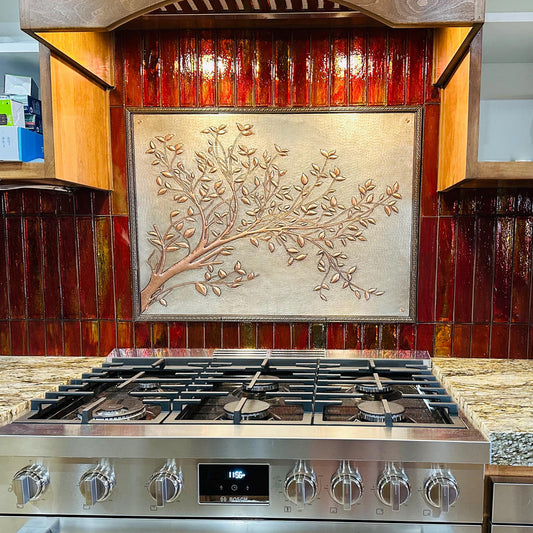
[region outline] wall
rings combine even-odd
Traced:
[[[106,355],[114,346],[205,347],[349,348],[424,349],[435,355],[533,358],[531,278],[533,215],[533,193],[528,190],[459,191],[438,195],[436,191],[437,142],[439,106],[438,95],[429,82],[432,46],[431,33],[425,30],[389,30],[376,28],[347,30],[179,32],[118,33],[116,53],[116,89],[111,93],[115,189],[112,194],[82,190],[70,193],[8,191],[1,195],[0,257],[0,353],[19,355]],[[199,323],[133,323],[132,308],[125,149],[124,106],[304,106],[397,105],[418,104],[424,107],[424,125],[417,320],[415,324]]]

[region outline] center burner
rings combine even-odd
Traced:
[[[358,406],[360,413],[362,419],[371,422],[386,422],[387,415],[390,414],[392,422],[398,422],[404,419],[405,408],[400,404],[393,402],[373,401],[366,401],[360,403]],[[386,410],[386,406],[388,407],[388,411]]]
[[[254,379],[249,383],[248,383],[243,386],[243,390],[246,392],[252,392],[256,393],[267,392],[271,392],[278,391],[280,387],[280,379],[278,376],[270,375],[261,375],[258,379]]]
[[[117,395],[105,400],[105,401],[93,409],[93,420],[106,421],[114,420],[118,421],[129,420],[138,420],[144,417],[146,413],[146,408],[142,401],[126,395],[122,396]],[[81,412],[77,416],[81,419]]]
[[[242,420],[254,420],[267,418],[270,406],[268,403],[260,400],[252,399],[243,399],[243,400],[231,402],[223,406],[225,414],[228,419],[234,419],[235,415],[242,417]]]

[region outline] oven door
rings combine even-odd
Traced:
[[[481,533],[481,526],[475,525],[384,523],[342,522],[297,520],[292,521],[274,520],[238,520],[216,519],[209,520],[187,519],[156,519],[61,517],[43,517],[1,516],[0,521],[0,532],[5,533],[144,533],[150,532],[187,533],[271,533],[276,530],[288,533],[321,533],[326,532],[338,533]]]

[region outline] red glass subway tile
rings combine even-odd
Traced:
[[[78,321],[68,321],[63,323],[64,331],[64,356],[80,356],[82,352],[81,351],[81,323]]]
[[[533,218],[517,217],[516,222],[513,255],[512,303],[511,322],[529,322],[530,318],[531,277],[532,273],[532,266],[533,222]]]
[[[254,93],[254,70],[253,72],[255,54],[254,47],[254,33],[250,30],[237,30],[236,35],[236,55],[235,64],[236,86],[236,100],[237,106],[252,106]]]
[[[363,349],[368,350],[380,349],[379,342],[379,326],[374,324],[363,324]]]
[[[257,348],[270,349],[274,348],[274,324],[270,322],[261,322],[257,324]]]
[[[398,324],[383,324],[381,328],[381,349],[386,350],[398,350]]]
[[[473,323],[485,322],[491,321],[492,294],[492,288],[493,284],[492,279],[494,264],[494,220],[490,218],[479,217],[476,222],[476,236],[475,247],[476,253],[474,279]]]
[[[368,58],[367,51],[368,46],[367,37],[367,30],[363,28],[358,28],[351,31],[349,58],[350,92],[350,105],[364,105],[367,101],[367,84],[368,80],[367,67]]]
[[[400,350],[415,350],[415,326],[412,324],[399,324],[398,342],[398,346]]]
[[[458,191],[459,195],[457,209],[457,215],[474,215],[476,211],[476,203],[477,191],[474,189],[462,189]]]
[[[471,217],[462,217],[457,219],[457,243],[456,262],[455,285],[454,320],[457,322],[472,322],[472,316],[473,286],[475,233],[475,220]]]
[[[158,31],[145,31],[143,34],[143,60],[142,64],[143,86],[143,106],[148,107],[160,106],[160,58],[159,35]]]
[[[290,51],[291,35],[289,31],[283,30],[274,32],[274,105],[278,107],[285,107],[291,105],[290,63]]]
[[[27,322],[28,332],[28,355],[35,356],[46,356],[46,344],[45,325],[44,321],[37,321],[31,320]]]
[[[58,195],[54,192],[48,191],[40,191],[39,200],[39,210],[41,214],[54,214],[56,209],[56,198]]]
[[[495,210],[495,206],[496,198],[494,190],[490,189],[480,189],[476,190],[475,209],[475,214],[480,215],[489,215],[494,214]]]
[[[98,315],[100,319],[115,319],[115,309],[114,304],[115,300],[114,293],[113,265],[112,248],[113,244],[112,237],[111,219],[108,217],[95,217],[95,224],[96,247],[97,267],[97,284],[98,306]]]
[[[331,86],[330,105],[335,106],[346,106],[349,102],[348,98],[349,86],[349,34],[348,30],[333,30],[331,37]]]
[[[42,239],[45,244],[42,251],[43,255],[44,304],[44,310],[46,318],[61,318],[61,299],[60,276],[59,251],[58,230],[59,228],[57,219],[42,218],[41,223]]]
[[[438,215],[439,197],[437,192],[438,170],[438,149],[439,121],[440,107],[435,105],[427,105],[424,112],[422,167],[422,176],[420,200],[420,211],[422,216],[434,216]]]
[[[368,86],[368,105],[384,105],[386,102],[386,71],[387,49],[387,30],[379,28],[370,28],[368,36],[368,62],[367,66]]]
[[[345,349],[358,350],[362,349],[362,343],[363,329],[361,324],[346,323],[345,342]]]
[[[12,355],[11,345],[10,324],[8,321],[0,321],[0,355]]]
[[[114,321],[102,320],[99,323],[99,352],[101,356],[106,356],[117,346],[116,335],[116,325]]]
[[[133,311],[132,308],[132,292],[130,252],[130,242],[128,222],[127,217],[113,217],[113,245],[115,289],[116,296],[115,298],[116,314],[118,319],[131,319]]]
[[[76,219],[76,223],[78,247],[78,258],[80,302],[80,310],[82,318],[97,318],[97,312],[96,276],[95,265],[94,234],[91,218],[80,217]]]
[[[486,324],[487,325],[472,324],[472,337],[471,356],[479,358],[485,358],[489,357],[489,349],[490,329],[490,325]]]
[[[435,357],[450,357],[452,350],[451,343],[452,345],[452,324],[436,324],[435,329],[434,354]]]
[[[493,298],[493,322],[508,322],[510,319],[511,303],[511,288],[513,269],[513,253],[514,221],[510,218],[498,218],[496,222],[495,245],[495,252]]]
[[[272,81],[273,61],[272,38],[272,32],[267,30],[257,30],[256,35],[255,76],[255,102],[256,106],[271,106],[273,101]]]
[[[432,84],[433,49],[433,30],[429,28],[426,32],[426,56],[425,75],[426,79],[425,96],[424,100],[426,103],[435,102],[439,102],[440,96],[439,89]]]
[[[134,322],[134,328],[135,348],[151,348],[151,328],[149,322]]]
[[[435,315],[435,290],[436,268],[437,232],[438,218],[422,217],[420,223],[420,235],[419,246],[418,269],[417,308],[417,322],[433,322]]]
[[[222,326],[220,322],[205,322],[205,348],[219,348],[222,344]]]
[[[440,195],[439,196],[439,211],[440,215],[457,215],[461,191],[457,189],[453,189],[455,190],[448,191]]]
[[[528,359],[533,359],[533,327],[530,326],[529,339]],[[0,330],[1,331],[1,327]]]
[[[292,324],[292,335],[291,333],[292,343],[291,348],[296,349],[307,349],[309,346],[310,339],[309,324],[297,322]]]
[[[168,323],[164,322],[153,322],[152,325],[152,348],[169,348],[169,336]]]
[[[240,324],[239,328],[239,332],[240,336],[239,343],[240,348],[249,349],[256,348],[257,342],[256,328],[256,324],[252,322],[245,322]]]
[[[187,326],[186,322],[175,322],[170,324],[169,325],[169,348],[187,348]]]
[[[387,105],[401,105],[405,103],[405,74],[407,59],[407,42],[406,44],[407,32],[404,30],[389,30],[387,68]]]
[[[160,64],[161,94],[161,103],[163,107],[177,107],[179,104],[179,46],[178,33],[176,30],[160,31]]]
[[[509,352],[509,359],[528,359],[528,341],[529,325],[520,325],[512,324],[510,327]]]
[[[61,193],[56,195],[56,207],[58,215],[74,215],[74,193]]]
[[[81,321],[82,345],[82,356],[93,356],[108,355],[99,353],[99,330],[97,321]]]
[[[63,341],[62,322],[57,320],[55,321],[46,321],[46,355],[53,356],[58,356],[63,355]]]
[[[8,257],[6,243],[5,218],[0,216],[0,302],[3,302],[3,305],[0,305],[0,319],[5,319],[9,318],[8,293],[8,276],[7,259]]]
[[[10,317],[24,319],[26,316],[25,302],[26,298],[24,282],[24,269],[23,238],[21,224],[21,218],[8,218],[6,221],[7,245],[8,277],[9,275],[9,301]]]
[[[291,349],[291,327],[289,323],[274,323],[274,349]]]
[[[239,348],[239,323],[234,323],[224,322],[222,325],[222,347],[231,349],[232,348]]]
[[[203,107],[207,106],[211,107],[215,105],[216,98],[216,87],[215,76],[216,70],[215,47],[215,37],[213,31],[206,30],[198,33],[198,66],[199,88],[199,105]]]
[[[205,344],[205,328],[203,322],[188,322],[187,327],[187,348],[204,348]]]
[[[471,345],[471,332],[472,328],[471,325],[465,324],[455,324],[453,332],[453,349],[452,356],[455,357],[464,357],[462,358],[470,357]]]
[[[524,215],[529,216],[533,215],[533,195],[531,189],[521,189],[516,191],[516,213],[520,215]]]
[[[24,227],[24,246],[25,250],[24,257],[26,296],[26,314],[28,318],[44,318],[43,283],[42,258],[41,257],[42,244],[39,220],[37,217],[26,217],[23,219]]]
[[[509,334],[509,325],[505,324],[493,324],[492,327],[490,349],[490,358],[508,358],[509,354],[508,352]]]
[[[34,189],[27,190],[22,190],[22,208],[24,216],[34,215],[38,215],[40,208],[39,191]]]
[[[125,95],[124,102],[127,107],[138,107],[142,106],[143,99],[142,90],[143,86],[142,65],[142,35],[137,31],[123,32],[122,36],[124,59],[124,77]]]
[[[298,107],[309,106],[310,100],[310,84],[311,74],[310,67],[311,63],[310,50],[310,40],[308,31],[298,30],[293,32],[291,58],[292,67],[291,72],[292,100],[292,105]]]
[[[193,31],[182,31],[179,37],[179,69],[180,75],[179,79],[180,83],[179,91],[180,97],[180,105],[184,107],[196,106],[198,101],[197,96],[198,62],[198,55],[196,45],[196,33]]]
[[[329,323],[327,326],[327,343],[326,345],[328,349],[345,349],[345,338],[344,323]]]
[[[310,349],[325,349],[327,344],[326,333],[327,335],[326,326],[324,323],[315,323],[310,325]]]
[[[516,198],[513,190],[505,189],[498,189],[496,194],[495,205],[496,215],[506,215],[513,214],[516,210]]]
[[[28,322],[22,321],[11,321],[10,325],[11,331],[12,355],[17,356],[24,356],[28,355],[27,323]]]
[[[427,351],[431,357],[434,353],[434,324],[418,324],[416,328],[416,350],[423,351]]]
[[[329,31],[317,30],[311,33],[311,106],[329,106],[329,101],[330,55],[330,50]]]
[[[18,214],[22,213],[22,194],[20,190],[11,190],[4,193],[5,211],[6,214]]]
[[[115,32],[114,51],[114,88],[109,92],[110,106],[121,106],[124,101],[124,73],[125,61],[123,45],[123,40],[124,32]]]
[[[88,216],[92,215],[92,191],[88,189],[77,189],[74,195],[75,211],[77,216]]]
[[[134,346],[133,331],[134,327],[132,322],[128,321],[118,321],[116,326],[117,334],[117,347],[122,348],[130,348]]]
[[[94,215],[104,216],[110,214],[111,197],[111,193],[107,191],[101,191],[95,190],[93,194],[93,211]]]
[[[441,321],[451,321],[453,317],[454,284],[455,272],[456,240],[456,220],[449,218],[440,218],[439,223],[438,250],[437,273],[436,315],[436,320]]]
[[[128,188],[127,173],[126,150],[126,140],[124,112],[122,108],[110,108],[111,131],[113,132],[111,145],[113,180],[113,189],[111,196],[112,213],[116,215],[128,215]]]
[[[233,32],[229,31],[219,31],[217,37],[217,97],[219,106],[235,106],[235,42]]]
[[[426,42],[426,29],[409,30],[408,45],[407,87],[407,104],[411,105],[418,104],[422,104],[424,100],[426,62],[425,58]]]

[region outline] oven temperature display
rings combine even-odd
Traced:
[[[269,504],[269,464],[226,464],[214,463],[212,464],[198,464],[199,496],[199,503],[204,504]]]

